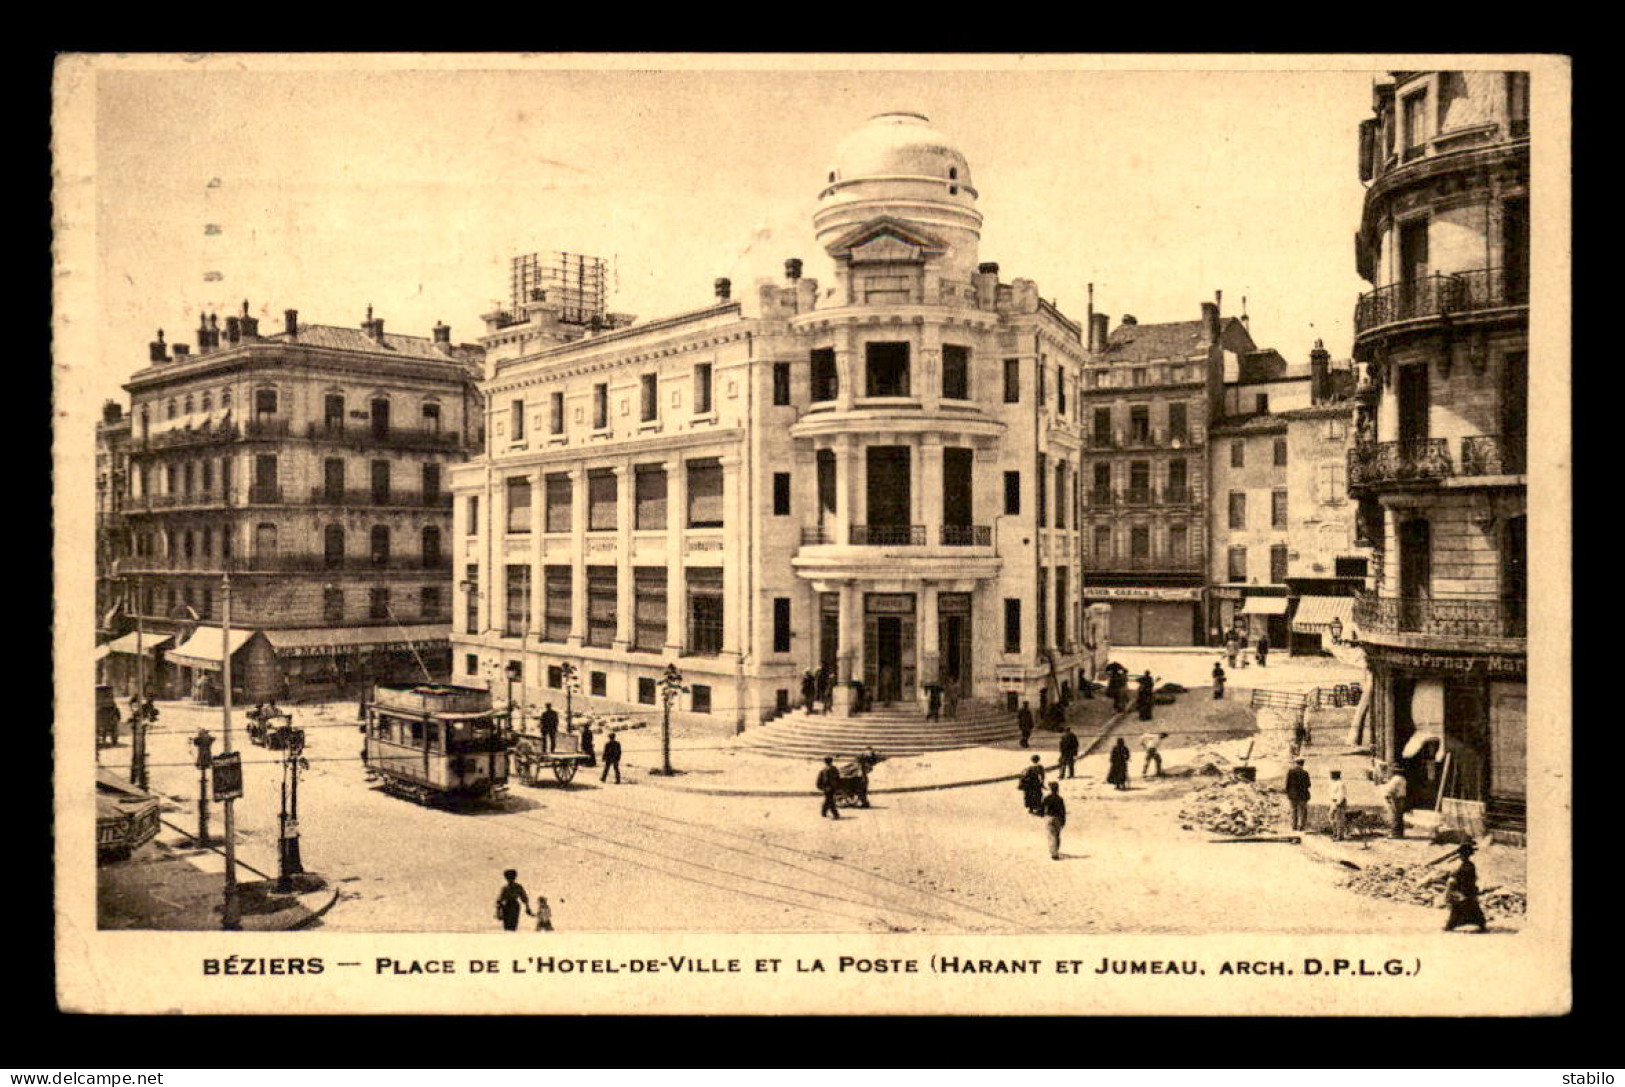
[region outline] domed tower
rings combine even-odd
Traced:
[[[924,263],[927,279],[967,285],[976,269],[982,215],[975,209],[976,195],[966,157],[923,114],[890,111],[870,118],[839,145],[813,218],[817,240],[835,260],[838,276],[847,281],[854,263]],[[939,293],[923,282],[915,285],[916,301],[935,300]],[[848,283],[855,302],[867,301],[861,286]]]

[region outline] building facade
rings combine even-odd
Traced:
[[[161,690],[172,696],[219,695],[226,588],[229,573],[234,688],[253,700],[348,693],[368,678],[446,676],[451,589],[451,501],[445,473],[482,443],[477,347],[453,345],[444,325],[430,339],[387,333],[370,311],[359,329],[301,323],[290,309],[280,330],[265,336],[245,303],[242,315],[202,320],[195,354],[187,344],[151,343],[149,364],[130,379],[129,465],[122,505],[124,539],[116,570],[125,613],[139,620],[145,653],[155,634],[167,642],[154,673]]]
[[[1376,590],[1355,611],[1375,686],[1370,720],[1379,755],[1402,766],[1412,780],[1412,800],[1467,830],[1516,837],[1522,833],[1525,805],[1527,320],[1529,249],[1529,149],[1527,72],[1396,71],[1374,93],[1374,116],[1360,126],[1361,178],[1367,185],[1356,249],[1358,271],[1374,288],[1358,299],[1354,357],[1364,365],[1357,445],[1348,455],[1349,490],[1359,505],[1360,531],[1376,550]]]
[[[833,670],[836,712],[850,712],[860,695],[878,704],[921,705],[933,683],[980,701],[1049,700],[1075,685],[1082,661],[1079,508],[1081,330],[1023,280],[1001,281],[996,265],[979,261],[980,214],[966,158],[918,114],[881,114],[844,140],[822,184],[813,226],[834,268],[833,282],[822,287],[790,259],[784,277],[737,298],[723,279],[710,306],[635,326],[622,317],[573,325],[546,292],[487,319],[487,456],[453,471],[457,592],[453,648],[458,682],[516,682],[525,703],[561,702],[570,665],[588,705],[652,711],[664,666],[675,662],[689,687],[676,711],[745,728],[789,708],[807,671]]]

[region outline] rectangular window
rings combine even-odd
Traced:
[[[601,430],[609,427],[609,416],[608,387],[607,383],[594,384],[593,391],[593,418],[592,425],[595,430]]]
[[[510,404],[510,438],[513,443],[522,442],[525,438],[524,400],[520,399],[513,399]]]
[[[554,665],[549,665],[546,670],[546,684],[549,689],[559,690],[563,689],[563,673],[562,666]]]
[[[1038,527],[1046,527],[1048,523],[1048,506],[1046,456],[1040,452],[1037,456],[1035,511]]]
[[[1188,438],[1187,404],[1181,403],[1174,403],[1169,405],[1168,416],[1169,436],[1171,440],[1176,439],[1183,441]]]
[[[866,377],[866,395],[872,397],[905,397],[910,395],[910,345],[905,342],[872,342],[865,345]]]
[[[1055,466],[1055,513],[1054,522],[1056,528],[1066,528],[1066,512],[1068,505],[1068,489],[1066,485],[1066,466],[1063,461]]]
[[[1247,579],[1247,549],[1243,547],[1229,547],[1228,552],[1228,580],[1234,583],[1245,583]]]
[[[589,693],[595,697],[606,697],[607,689],[607,674],[601,671],[592,671],[589,675]]]
[[[1230,492],[1228,498],[1228,524],[1231,529],[1246,529],[1246,492]]]
[[[531,567],[527,564],[508,564],[505,569],[506,582],[505,636],[516,637],[528,632],[530,609],[530,583]]]
[[[1040,650],[1048,648],[1051,644],[1048,613],[1049,603],[1049,569],[1040,567],[1037,572],[1036,605],[1036,643]]]
[[[329,394],[324,397],[324,430],[331,435],[341,434],[344,428],[345,401],[343,396],[339,394]]]
[[[617,529],[618,507],[618,494],[617,479],[613,470],[595,470],[588,473],[588,531],[613,531]]]
[[[1003,360],[1004,374],[1003,399],[1004,403],[1018,403],[1020,399],[1020,360],[1015,358],[1007,358]]]
[[[790,362],[774,362],[772,369],[772,401],[775,406],[784,406],[791,404],[791,375]]]
[[[691,685],[691,710],[695,713],[710,714],[712,707],[712,693],[710,685],[696,684]]]
[[[709,363],[696,364],[693,373],[693,397],[695,414],[707,414],[713,410],[713,366]]]
[[[435,586],[420,587],[420,615],[425,619],[432,620],[439,618],[441,603],[440,588]]]
[[[1035,367],[1036,379],[1035,383],[1037,404],[1041,407],[1045,405],[1047,398],[1047,384],[1046,380],[1047,356],[1040,356]]]
[[[1143,559],[1150,557],[1150,530],[1148,526],[1132,526],[1130,530],[1130,558]]]
[[[480,569],[477,564],[467,564],[465,572],[465,634],[479,634],[478,621]]]
[[[618,597],[617,567],[593,565],[586,568],[587,578],[587,634],[585,644],[598,647],[609,647],[616,637]]]
[[[369,618],[381,620],[389,618],[389,587],[372,587],[369,592]]]
[[[254,402],[256,416],[267,415],[275,415],[278,411],[278,395],[276,389],[260,389],[255,391]]]
[[[1098,448],[1111,448],[1114,444],[1112,410],[1108,408],[1097,408],[1094,412],[1094,419],[1091,437],[1091,444]]]
[[[544,572],[544,617],[542,637],[545,641],[564,642],[571,634],[573,605],[572,594],[572,567],[565,565],[547,565]]]
[[[645,422],[652,422],[658,418],[658,374],[646,374],[641,376],[640,383],[640,421]]]
[[[1245,467],[1245,445],[1244,441],[1232,441],[1230,447],[1230,464],[1232,468],[1240,468]]]
[[[440,405],[436,403],[424,403],[421,408],[422,425],[425,432],[431,434],[439,434],[441,430],[441,420]]]
[[[511,534],[529,533],[531,529],[531,484],[528,477],[519,477],[506,480],[507,514],[506,531]]]
[[[1129,435],[1131,440],[1138,442],[1145,442],[1149,440],[1151,435],[1150,420],[1150,410],[1148,405],[1137,405],[1130,408],[1130,422]]]
[[[1021,653],[1021,600],[1017,598],[1005,598],[1004,603],[1004,653]]]
[[[835,400],[838,394],[838,375],[834,350],[830,347],[810,351],[810,398],[814,403]]]
[[[663,567],[634,567],[634,624],[632,649],[660,653],[666,642],[668,613],[667,568]]]
[[[941,394],[942,398],[965,400],[970,399],[969,365],[969,348],[958,345],[942,345],[942,385]]]
[[[1066,378],[1064,367],[1057,366],[1057,413],[1064,417],[1067,411]]]
[[[775,598],[773,602],[773,652],[786,653],[791,651],[791,600],[787,598]]]
[[[1169,559],[1177,561],[1184,560],[1188,554],[1188,528],[1183,525],[1172,525],[1169,529]]]
[[[469,536],[479,536],[479,495],[470,495],[466,505],[466,517],[465,534]]]
[[[1004,471],[1004,507],[1006,515],[1016,515],[1021,513],[1021,479],[1019,471]]]
[[[324,621],[331,622],[341,622],[344,616],[343,589],[334,587],[328,587],[323,589],[323,609]]]
[[[545,479],[545,499],[546,503],[544,529],[547,533],[563,533],[572,531],[573,511],[573,491],[572,480],[568,474],[557,473],[547,475]]]
[[[1368,575],[1368,559],[1360,557],[1336,557],[1334,561],[1334,573],[1337,578],[1358,578],[1365,579]]]
[[[639,530],[664,530],[667,526],[667,473],[662,465],[644,465],[635,467],[634,478],[635,504],[634,527]]]
[[[475,654],[465,654],[465,673],[469,676],[476,676],[478,673],[478,656]]]
[[[1260,393],[1255,395],[1255,414],[1269,414],[1269,401],[1268,394]]]
[[[1288,447],[1286,438],[1276,438],[1273,443],[1273,466],[1278,467],[1285,467],[1288,462]]]
[[[723,572],[721,568],[691,567],[686,570],[689,620],[688,654],[713,656],[721,652],[723,633]]]
[[[687,461],[688,515],[688,527],[693,528],[723,527],[724,523],[723,494],[723,468],[717,459]]]
[[[441,489],[441,465],[433,463],[427,463],[422,466],[421,472],[422,496],[424,505],[439,505]]]
[[[554,435],[562,435],[565,431],[565,414],[564,395],[562,391],[550,392],[550,432]]]
[[[1288,492],[1284,490],[1274,490],[1272,495],[1271,525],[1275,528],[1287,528],[1288,516]]]
[[[1284,545],[1273,545],[1270,550],[1270,581],[1275,584],[1282,584],[1286,581],[1288,565],[1288,547]]]
[[[773,474],[773,512],[775,516],[788,516],[791,512],[791,473],[777,472]]]
[[[1414,151],[1418,150],[1428,137],[1427,110],[1427,95],[1425,91],[1406,97],[1402,102],[1402,133],[1405,156],[1408,160]]]
[[[391,496],[391,463],[386,460],[376,460],[371,463],[371,491],[373,504],[382,506],[390,504]]]
[[[650,705],[655,705],[657,700],[657,687],[655,679],[651,677],[639,677],[637,681],[637,700],[639,704]]]

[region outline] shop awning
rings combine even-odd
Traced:
[[[314,628],[276,630],[266,630],[265,634],[279,657],[299,657],[386,651],[424,650],[445,648],[449,639],[449,627],[445,624],[423,624],[404,627]]]
[[[220,628],[199,628],[192,636],[169,653],[167,658],[169,662],[184,667],[219,670],[222,662],[222,632]],[[233,629],[230,633],[230,652],[233,656],[255,635],[256,631]]]
[[[1250,615],[1284,615],[1287,610],[1289,602],[1288,598],[1276,596],[1255,596],[1247,598],[1240,613]]]
[[[146,632],[142,634],[132,632],[106,643],[98,649],[99,654],[102,650],[111,653],[121,653],[130,655],[149,654],[160,648],[167,648],[173,644],[173,636],[154,632]]]
[[[1353,631],[1353,598],[1345,596],[1302,596],[1292,623],[1293,630],[1315,633],[1329,628],[1335,619],[1340,625],[1345,634]]]

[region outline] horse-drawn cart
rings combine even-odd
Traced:
[[[511,753],[522,784],[535,787],[544,773],[550,770],[559,784],[569,785],[580,767],[596,765],[594,756],[580,750],[579,734],[563,733],[554,736],[554,750],[548,751],[543,750],[543,738],[539,735],[519,734]]]
[[[858,755],[852,760],[838,766],[839,776],[835,796],[837,806],[870,808],[868,793],[870,770],[885,758],[872,751]]]

